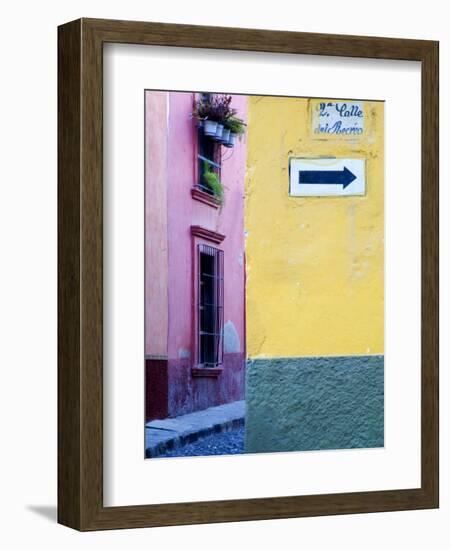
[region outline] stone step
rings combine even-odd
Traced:
[[[146,457],[149,458],[161,456],[168,450],[174,449],[212,434],[226,431],[245,425],[245,399],[176,417],[159,420],[154,420],[146,423],[145,430]]]

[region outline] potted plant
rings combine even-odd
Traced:
[[[229,142],[230,136],[230,129],[225,126],[222,133],[221,143],[224,145],[225,145]]]
[[[203,179],[208,187],[210,188],[219,204],[223,206],[224,200],[224,188],[212,166],[205,162],[203,164],[204,169],[203,174]]]
[[[226,124],[228,119],[237,112],[231,107],[232,95],[214,95],[212,98],[212,102],[214,113],[214,117],[217,121],[217,127],[215,137],[216,141],[223,143],[229,140],[229,136]]]
[[[240,140],[245,132],[245,128],[246,124],[243,120],[233,115],[226,120],[226,128],[228,128],[230,132],[229,135],[229,139],[223,144],[229,147],[233,147],[238,136]]]
[[[217,118],[216,107],[213,101],[209,98],[200,97],[199,99],[194,102],[194,107],[192,113],[192,117],[196,118],[199,125],[203,127],[204,134],[211,137],[215,136],[217,129]]]
[[[222,138],[224,127],[224,126],[221,122],[217,122],[216,132],[215,133],[214,138],[215,140],[220,142]]]
[[[192,114],[203,128],[204,134],[210,137],[228,147],[233,147],[236,136],[241,136],[245,131],[245,125],[244,121],[236,116],[237,111],[231,107],[232,96],[223,94],[214,95],[213,94],[206,96],[202,96],[194,102],[194,108]]]

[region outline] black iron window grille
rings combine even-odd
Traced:
[[[198,287],[198,360],[199,366],[211,368],[221,366],[223,359],[223,326],[224,304],[224,258],[223,251],[203,244],[198,244],[198,264],[199,268]]]

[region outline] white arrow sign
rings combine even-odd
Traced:
[[[307,158],[292,158],[289,165],[290,177],[289,194],[292,196],[337,196],[364,195],[366,183],[365,178],[365,159]]]

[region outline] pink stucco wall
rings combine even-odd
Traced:
[[[145,347],[147,356],[159,357],[167,357],[168,331],[168,276],[167,209],[167,139],[160,139],[166,132],[166,120],[168,104],[166,92],[147,92],[145,96],[145,114],[146,118],[145,133],[145,169],[147,182],[145,192],[145,224],[146,228],[145,249],[145,294],[148,299],[145,309]]]
[[[231,150],[222,147],[223,159],[230,155],[229,160],[223,160],[221,179],[226,188],[225,204],[220,211],[191,198],[191,189],[195,182],[195,170],[196,162],[194,157],[196,130],[189,114],[192,109],[193,94],[171,93],[169,106],[168,183],[169,203],[168,218],[169,252],[169,287],[177,290],[169,293],[169,341],[168,354],[171,359],[179,358],[180,353],[191,346],[192,333],[190,320],[191,304],[191,291],[192,255],[190,225],[198,225],[225,235],[225,239],[220,246],[224,251],[225,265],[225,299],[224,320],[233,322],[242,344],[244,341],[243,290],[244,272],[243,257],[244,251],[243,202],[245,167],[245,143],[240,143]],[[235,108],[240,108],[240,116],[245,116],[246,97],[242,96],[235,96],[232,103]]]
[[[169,92],[166,113],[161,102],[159,109],[161,140],[166,139],[166,202],[167,222],[165,228],[168,247],[167,266],[168,295],[167,312],[167,361],[168,415],[173,416],[242,398],[244,394],[245,330],[244,294],[245,290],[244,239],[243,202],[246,150],[245,138],[232,149],[222,148],[222,165],[221,180],[225,187],[225,204],[221,209],[216,209],[192,198],[191,191],[196,181],[196,145],[197,137],[195,125],[190,116],[194,94]],[[195,258],[191,228],[193,224],[226,236],[220,245],[198,240],[224,250],[224,315],[225,337],[223,373],[217,378],[193,378],[191,368],[195,366],[194,264]],[[242,118],[246,119],[246,96],[233,96],[232,104]],[[154,178],[149,168],[146,180],[146,195],[151,199],[150,189],[157,185],[164,185],[163,179]],[[148,241],[158,238],[161,228],[152,235],[149,222],[146,228]],[[152,293],[147,296],[146,310],[152,308]],[[156,309],[163,307],[162,300],[155,299]],[[164,148],[160,145],[158,153],[151,151],[151,157],[159,155]],[[163,117],[168,126],[164,134],[161,121]],[[146,214],[156,207],[147,202]],[[151,342],[153,337],[147,333],[145,342]],[[152,325],[146,324],[147,332],[152,330]],[[157,285],[153,285],[153,292],[157,292]],[[152,398],[151,388],[148,399]],[[160,198],[163,193],[156,193]]]

